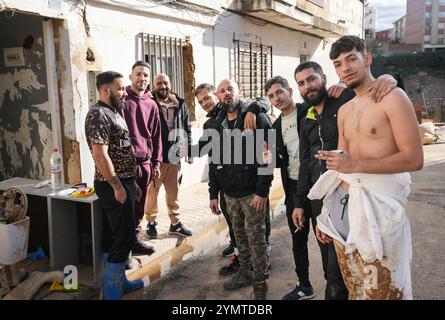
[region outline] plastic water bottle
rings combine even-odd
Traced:
[[[51,188],[54,190],[58,190],[62,188],[64,184],[63,174],[62,169],[63,164],[63,160],[58,148],[54,148],[50,159],[51,167]]]

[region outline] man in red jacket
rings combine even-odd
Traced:
[[[128,95],[125,102],[125,107],[123,111],[123,115],[128,127],[131,140],[135,153],[137,163],[136,182],[141,191],[141,197],[136,199],[135,208],[135,228],[136,234],[141,231],[140,222],[144,215],[144,208],[149,182],[159,177],[160,171],[160,164],[162,160],[162,151],[161,130],[159,112],[156,104],[151,98],[148,88],[150,80],[150,75],[151,67],[147,62],[141,61],[137,61],[133,66],[130,76],[131,84],[126,89]],[[154,251],[153,247],[145,245],[142,241],[138,240],[134,245],[132,251],[133,254],[152,254]]]

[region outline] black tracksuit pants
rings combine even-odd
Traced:
[[[127,198],[124,204],[119,203],[114,196],[114,191],[110,184],[105,181],[94,181],[94,186],[103,214],[102,252],[108,253],[108,262],[115,263],[121,263],[127,261],[130,252],[136,240],[136,236],[134,231],[135,221],[134,213],[135,211],[135,194],[136,190],[134,177],[120,180],[126,191]]]
[[[309,270],[308,247],[307,245],[308,241],[308,236],[310,228],[310,222],[312,219],[312,213],[310,201],[305,201],[304,208],[304,215],[305,219],[303,228],[295,233],[296,227],[293,222],[292,215],[294,207],[292,195],[297,189],[297,180],[288,179],[286,189],[286,212],[288,223],[292,238],[292,247],[294,258],[295,268],[300,284],[306,286],[311,285],[309,278]],[[312,221],[313,227],[315,226],[314,221]]]
[[[324,272],[324,276],[327,282],[325,292],[325,300],[348,300],[348,292],[343,280],[333,242],[326,244],[322,244],[318,242],[320,247]],[[321,213],[322,205],[323,204],[322,200],[312,200],[311,203],[314,219]]]

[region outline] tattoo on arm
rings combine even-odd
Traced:
[[[119,178],[115,175],[108,181],[110,185],[111,185],[114,190],[119,190],[123,187],[121,183]]]

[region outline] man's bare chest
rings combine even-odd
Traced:
[[[357,140],[364,141],[364,139],[369,140],[378,140],[383,138],[391,133],[391,129],[390,122],[386,114],[379,105],[370,105],[363,110],[355,110],[352,108],[347,114],[345,119],[342,133],[348,142],[351,142]]]

